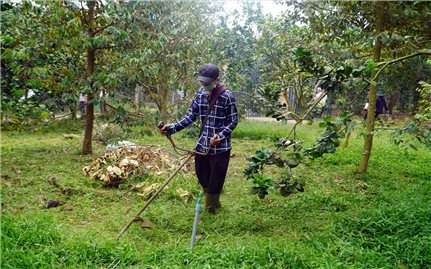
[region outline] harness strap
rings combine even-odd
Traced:
[[[208,109],[205,116],[204,120],[202,122],[201,128],[199,136],[202,134],[204,128],[209,115],[215,104],[219,96],[226,90],[224,86],[220,83],[218,81],[215,90],[214,88],[210,96],[209,100],[209,104]]]

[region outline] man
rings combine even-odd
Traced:
[[[387,103],[384,94],[379,92],[377,95],[375,111],[375,118],[383,124],[384,124],[381,118],[379,115],[384,113],[388,114],[389,112]],[[367,120],[368,109],[369,107],[369,103],[366,103],[363,109],[365,111],[364,120]]]
[[[375,119],[376,119],[383,125],[385,125],[383,120],[382,117],[379,116],[384,113],[388,114],[389,110],[388,109],[387,103],[385,97],[383,93],[378,93],[377,96],[375,112]]]
[[[79,107],[81,118],[85,118],[84,117],[86,114],[87,96],[87,95],[83,93],[81,93],[79,97]]]
[[[320,118],[324,115],[324,111],[327,98],[327,96],[323,91],[319,85],[316,89],[316,94],[313,101],[314,102],[318,101],[320,99],[319,103],[317,104],[315,109],[317,110],[316,116],[319,118]],[[323,98],[322,96],[323,94]]]
[[[370,103],[366,102],[363,108],[364,113],[365,111],[364,116],[364,121],[368,120],[367,119],[367,116],[368,112],[369,104]]]
[[[382,93],[378,93],[377,96],[376,105],[375,116],[376,118],[380,116],[379,115],[384,113],[386,112],[387,114],[389,110],[388,109],[387,103],[385,97],[386,96]]]
[[[209,213],[216,213],[217,209],[221,207],[219,198],[224,184],[230,158],[231,142],[231,134],[238,122],[238,114],[235,99],[231,91],[227,90],[218,80],[219,74],[219,68],[213,64],[205,64],[199,70],[199,75],[197,79],[201,85],[194,97],[191,105],[186,115],[180,120],[172,124],[165,125],[159,130],[163,134],[171,134],[179,131],[183,129],[199,118],[201,122],[201,130],[195,150],[200,154],[195,154],[195,171],[200,184],[205,192],[206,200],[205,206]],[[211,99],[215,100],[213,107],[209,109],[209,103]]]

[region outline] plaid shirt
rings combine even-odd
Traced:
[[[231,149],[231,133],[238,124],[238,114],[236,106],[236,102],[232,92],[226,89],[218,98],[209,114],[202,132],[196,146],[196,150],[200,152],[207,152],[209,148],[210,150],[208,154],[213,155],[225,152]],[[209,95],[203,88],[199,88],[193,99],[192,103],[186,115],[180,120],[175,123],[167,125],[167,131],[171,134],[179,131],[190,125],[199,117],[202,124],[207,112],[209,104]],[[220,144],[210,147],[209,141],[217,133],[221,140]]]

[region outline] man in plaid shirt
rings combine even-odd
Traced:
[[[205,64],[199,70],[199,75],[197,80],[200,81],[201,85],[194,97],[191,105],[186,115],[180,120],[175,123],[163,126],[160,130],[163,134],[172,134],[181,130],[193,123],[198,117],[201,122],[201,131],[195,150],[201,153],[209,153],[205,155],[196,154],[195,159],[195,171],[199,181],[206,195],[206,201],[205,205],[209,213],[216,213],[216,210],[221,206],[219,198],[224,184],[230,158],[231,142],[231,134],[238,122],[238,114],[235,99],[231,91],[227,90],[218,80],[219,75],[219,71],[218,67],[212,64]],[[218,97],[215,102],[211,110],[208,113],[209,105],[209,101],[212,95]]]

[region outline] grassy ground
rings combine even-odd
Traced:
[[[184,204],[175,194],[175,188],[183,187],[195,193],[200,189],[191,174],[177,178],[142,215],[157,225],[154,229],[143,229],[134,224],[119,241],[114,240],[119,231],[136,213],[145,201],[134,192],[126,193],[125,188],[109,189],[84,176],[81,169],[104,151],[102,145],[94,145],[95,153],[91,156],[80,156],[81,140],[64,140],[62,134],[73,132],[80,134],[80,126],[61,125],[34,133],[5,132],[1,138],[1,201],[2,205],[1,226],[2,235],[1,256],[1,268],[170,268],[174,267],[207,268],[431,268],[431,155],[429,150],[421,145],[418,151],[405,152],[390,143],[387,132],[376,133],[368,174],[360,177],[354,174],[361,154],[362,139],[354,135],[348,149],[338,149],[336,153],[302,165],[295,170],[295,175],[306,182],[305,192],[285,198],[272,191],[264,201],[250,194],[251,183],[245,180],[242,171],[248,162],[244,160],[257,150],[272,145],[272,138],[287,135],[290,126],[279,123],[243,121],[234,132],[233,152],[228,177],[221,200],[224,208],[216,215],[202,214],[199,229],[201,239],[197,241],[194,254],[189,248],[195,201]],[[311,144],[321,131],[317,127],[301,126],[298,132],[299,137]],[[167,140],[158,135],[138,137],[135,142],[169,147]],[[176,135],[177,144],[192,148],[194,139]],[[59,199],[63,204],[54,208],[46,209],[42,206],[51,199]]]

